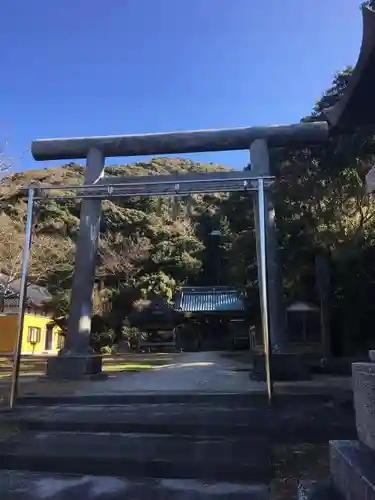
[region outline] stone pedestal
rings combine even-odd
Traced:
[[[49,358],[47,362],[47,376],[48,376],[54,379],[59,379],[76,380],[83,379],[89,376],[99,375],[102,371],[102,357],[99,355],[91,355],[65,355]]]
[[[358,362],[352,364],[352,379],[358,441],[330,441],[330,449],[331,486],[337,492],[342,500],[375,500],[375,362]],[[306,499],[323,500],[324,496],[321,492],[320,495],[306,496]],[[370,351],[370,359],[374,359],[375,351]]]
[[[353,363],[352,368],[353,392],[356,417],[356,425],[359,440],[373,450],[375,450],[375,363],[362,363]]]
[[[271,361],[272,376],[273,380],[278,381],[309,380],[312,377],[308,366],[303,357],[297,353],[277,353],[272,354]],[[266,380],[265,363],[265,356],[263,355],[254,355],[253,362],[253,369],[250,377],[254,380],[259,380],[263,381]]]

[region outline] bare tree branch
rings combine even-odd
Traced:
[[[23,235],[21,231],[21,220],[13,220],[5,214],[0,214],[0,272],[4,274],[2,283],[4,292],[8,292],[10,283],[18,277],[20,271],[24,241]]]
[[[30,253],[29,276],[31,281],[38,283],[44,282],[46,278],[57,270],[62,266],[67,267],[66,264],[71,263],[71,275],[73,274],[74,266],[73,268],[75,247],[72,239],[64,237],[58,238],[47,235],[41,233],[34,236]]]
[[[123,280],[131,279],[137,271],[137,263],[146,258],[148,254],[148,248],[146,242],[141,239],[137,240],[130,238],[123,238],[120,234],[115,237],[105,236],[101,238],[98,251],[100,260],[97,275],[99,277],[114,277],[118,284]]]
[[[62,237],[58,238],[40,233],[34,235],[30,252],[29,275],[29,280],[34,283],[39,284],[44,284],[48,276],[61,266],[66,264],[69,260],[73,261],[75,246],[71,239]],[[3,273],[3,293],[8,290],[12,282],[20,277],[22,259],[24,247],[24,224],[22,214],[13,219],[3,213],[0,216],[0,272]]]

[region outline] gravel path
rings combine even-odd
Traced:
[[[88,384],[81,388],[77,394],[109,394],[149,392],[169,393],[180,392],[209,392],[239,393],[264,390],[266,385],[262,382],[251,381],[246,371],[237,371],[244,366],[234,360],[224,357],[218,352],[196,352],[192,353],[185,353],[177,358],[176,362],[142,372],[118,374],[106,380]]]

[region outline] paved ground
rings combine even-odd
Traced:
[[[105,394],[153,392],[163,393],[192,392],[218,392],[231,393],[261,391],[266,389],[265,382],[250,381],[248,372],[240,371],[244,366],[234,360],[224,357],[218,352],[197,352],[195,353],[185,353],[177,358],[176,362],[142,372],[128,373],[122,373],[104,380],[93,383],[85,384],[77,391],[77,395],[90,394]]]
[[[119,359],[116,364],[116,370],[107,372],[109,378],[104,380],[56,381],[43,377],[33,381],[28,376],[21,379],[20,395],[27,397],[54,397],[58,399],[62,397],[101,397],[117,398],[123,395],[128,398],[135,397],[148,397],[152,395],[169,398],[175,395],[203,398],[208,393],[221,397],[261,393],[266,396],[266,383],[251,380],[246,365],[235,357],[224,353],[212,352],[174,353],[167,356],[153,353],[146,359],[137,355]],[[279,382],[275,383],[275,394],[326,394],[351,393],[351,377],[320,375],[314,375],[311,380],[301,381]],[[10,391],[9,382],[0,381],[0,397],[6,402]],[[113,400],[107,404],[121,404]],[[145,362],[148,366],[144,370]]]

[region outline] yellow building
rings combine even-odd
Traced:
[[[24,317],[24,323],[22,341],[22,354],[56,354],[63,345],[64,337],[61,335],[58,327],[54,327],[51,323],[51,319],[45,316],[38,315],[34,314],[26,313]],[[0,355],[9,354],[13,353],[15,346],[17,335],[17,331],[18,317],[17,313],[11,313],[0,313]]]
[[[52,297],[46,288],[30,283],[27,287],[27,296],[22,339],[22,354],[57,354],[63,344],[64,338],[60,333],[60,329],[51,324],[51,315],[46,312],[45,305]],[[20,291],[21,284],[20,280],[9,281],[8,277],[0,273],[0,290],[3,294],[0,312],[0,355],[9,354],[13,353],[15,347],[17,334]],[[3,288],[1,291],[1,284]]]

